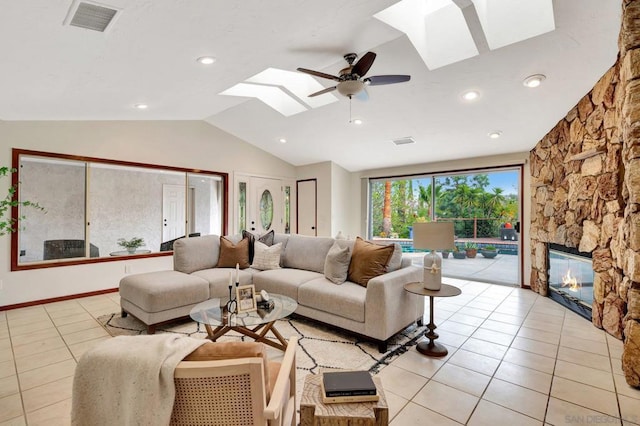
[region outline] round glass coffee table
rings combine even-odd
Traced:
[[[274,326],[275,322],[292,314],[298,306],[296,301],[284,295],[270,293],[269,298],[274,301],[274,307],[269,311],[261,309],[254,311],[229,315],[225,307],[220,305],[220,299],[212,299],[195,305],[190,312],[190,317],[195,321],[204,325],[207,331],[209,340],[215,341],[230,331],[235,331],[265,344],[284,351],[287,346],[287,342]],[[275,336],[278,342],[265,337],[269,331]]]

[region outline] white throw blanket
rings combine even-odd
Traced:
[[[72,414],[72,425],[82,426],[119,425],[169,425],[175,397],[174,373],[176,365],[187,355],[207,341],[173,334],[160,334],[148,336],[120,336],[102,342],[82,355],[76,368],[73,385]]]

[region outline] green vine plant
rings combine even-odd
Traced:
[[[46,213],[45,209],[36,202],[26,201],[20,201],[16,199],[16,196],[18,185],[16,184],[10,186],[6,197],[0,201],[0,237],[23,229],[21,226],[21,222],[27,217],[25,215],[21,215],[16,218],[11,216],[11,209],[14,207],[26,207],[35,209]],[[0,168],[0,178],[9,176],[18,170],[4,166]]]
[[[135,250],[139,247],[144,245],[144,239],[139,237],[135,237],[130,240],[127,240],[123,238],[118,239],[117,244],[122,247],[127,249],[131,249]]]

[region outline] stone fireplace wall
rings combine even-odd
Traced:
[[[547,243],[555,243],[592,253],[595,277],[592,316],[593,324],[620,339],[624,339],[623,368],[627,382],[632,386],[640,387],[640,32],[640,0],[622,0],[622,22],[619,40],[619,55],[616,63],[557,125],[539,142],[530,155],[532,194],[531,228],[531,289],[543,295],[547,295]]]

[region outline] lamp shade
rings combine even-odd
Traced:
[[[418,249],[441,250],[449,249],[450,250],[454,248],[454,224],[451,222],[430,222],[426,223],[413,223],[413,246]]]

